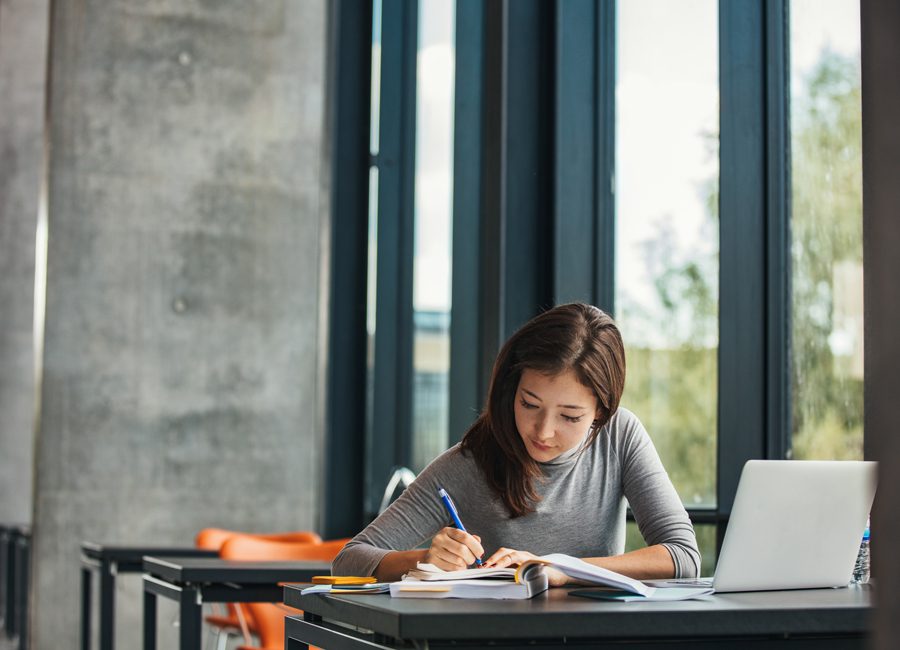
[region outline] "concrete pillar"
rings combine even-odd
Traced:
[[[31,523],[34,432],[33,309],[35,235],[40,187],[49,0],[0,0],[0,523]]]
[[[78,631],[78,541],[189,543],[199,528],[211,525],[257,530],[312,528],[318,519],[318,489],[321,443],[316,425],[319,385],[319,214],[325,60],[326,1],[55,0],[50,29],[46,309],[37,454],[33,612],[42,613],[32,634],[35,649],[76,647]],[[124,584],[117,605],[118,647],[136,647],[140,626],[139,580]],[[173,627],[160,628],[159,647],[175,647]]]
[[[896,119],[900,107],[900,89],[896,82],[896,62],[900,56],[900,5],[873,0],[862,0],[861,7],[862,130],[863,174],[863,219],[865,322],[865,458],[880,462],[878,493],[872,514],[872,573],[877,607],[872,618],[874,633],[869,647],[875,650],[893,650],[900,647],[900,560],[896,552],[900,539],[900,439],[897,429],[896,388],[900,382],[900,344],[896,336],[900,315],[896,278],[900,273],[900,216],[897,211],[900,194],[896,179],[900,168],[900,125]]]

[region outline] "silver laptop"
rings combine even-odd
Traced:
[[[750,460],[744,466],[712,583],[715,592],[726,592],[835,587],[846,586],[849,582],[876,489],[876,463],[861,461],[774,461]],[[698,581],[658,581],[681,586]]]

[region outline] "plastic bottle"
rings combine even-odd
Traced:
[[[864,531],[857,558],[853,570],[851,582],[857,584],[865,584],[869,582],[870,576],[870,528],[868,520]]]

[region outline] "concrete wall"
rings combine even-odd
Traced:
[[[325,58],[326,1],[55,0],[50,32],[46,308],[35,500],[34,648],[78,647],[78,541],[190,543],[198,528],[215,525],[253,530],[313,528],[319,517],[317,494],[320,441],[315,425],[318,400],[319,214]],[[118,647],[137,647],[140,627],[140,582],[125,580],[118,599]],[[173,614],[161,609],[160,647],[174,647]]]
[[[44,98],[49,0],[0,0],[0,523],[27,523],[31,522],[34,430],[33,311],[35,233],[41,172]]]

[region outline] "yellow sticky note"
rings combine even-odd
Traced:
[[[372,576],[361,577],[359,576],[312,576],[312,584],[350,585],[358,585],[374,583],[376,582],[376,578]]]

